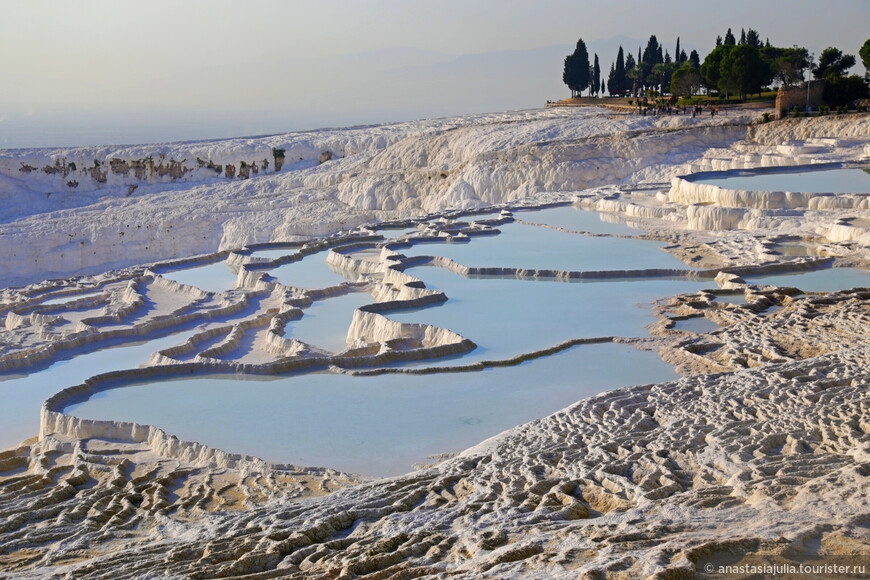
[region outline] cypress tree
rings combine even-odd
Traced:
[[[577,77],[578,93],[589,85],[589,63],[588,52],[585,44],[582,39],[579,39],[574,53],[577,60]]]
[[[643,52],[642,63],[647,64],[651,67],[658,62],[658,56],[660,52],[660,46],[656,39],[655,35],[650,35],[647,46]]]
[[[594,57],[594,61],[592,75],[592,83],[594,88],[594,92],[597,93],[602,84],[601,79],[601,72],[598,55],[595,52]]]
[[[610,88],[611,95],[615,92],[627,90],[626,83],[627,79],[623,48],[620,45],[617,55],[614,71],[614,86]]]
[[[763,43],[760,41],[760,37],[757,31],[751,28],[746,32],[746,44],[754,48],[759,49],[763,47]]]
[[[572,97],[586,89],[590,83],[590,68],[588,54],[585,44],[581,37],[578,41],[575,50],[572,54],[565,57],[563,73],[563,82],[568,86],[572,93]]]
[[[676,62],[680,63],[680,56],[681,52],[680,47],[680,39],[678,36],[676,43],[675,54],[674,59],[675,57]]]
[[[634,87],[634,82],[633,78],[629,76],[629,73],[634,70],[637,66],[637,64],[632,54],[630,53],[626,56],[625,65],[625,76],[623,80],[624,84],[619,88],[623,91],[632,91]]]
[[[736,45],[736,41],[734,36],[730,28],[729,28],[725,36],[723,43],[725,45],[732,46]]]
[[[575,60],[574,53],[566,56],[564,60],[562,80],[570,89],[572,98],[576,97],[576,91],[575,76],[574,72],[575,68]]]
[[[865,68],[865,75],[864,77],[866,81],[870,81],[870,39],[867,39],[859,50],[859,56]]]
[[[617,89],[617,83],[615,77],[615,64],[612,62],[610,71],[608,75],[607,88],[611,95],[615,93]]]

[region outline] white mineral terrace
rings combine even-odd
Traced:
[[[731,189],[698,181],[749,169],[870,168],[870,115],[758,122],[761,111],[732,111],[716,118],[642,117],[584,109],[549,109],[219,141],[116,147],[0,151],[0,396],[0,576],[46,578],[220,577],[363,578],[584,578],[689,577],[709,562],[739,562],[761,554],[778,562],[869,553],[870,377],[870,190]],[[459,413],[474,419],[466,432],[449,422]],[[342,436],[360,430],[369,446]],[[377,388],[389,398],[373,404]]]

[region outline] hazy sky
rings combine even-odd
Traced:
[[[0,147],[111,143],[218,137],[387,121],[535,106],[568,93],[561,83],[562,58],[579,37],[609,53],[617,43],[638,44],[653,34],[672,52],[675,39],[705,55],[726,29],[753,28],[777,46],[804,45],[817,53],[830,44],[854,55],[870,34],[870,0],[729,0],[712,6],[705,0],[670,0],[658,3],[621,0],[364,0],[149,0],[3,0],[0,41]],[[607,70],[615,54],[601,54],[602,68]],[[864,73],[860,63],[851,72]]]

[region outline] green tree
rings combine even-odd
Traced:
[[[575,98],[577,92],[576,75],[575,71],[576,67],[576,59],[573,53],[566,56],[564,60],[562,80],[569,88],[571,92],[571,98]]]
[[[837,77],[841,77],[850,68],[855,65],[857,59],[852,55],[844,54],[839,50],[833,47],[829,47],[824,50],[819,58],[819,63],[813,70],[813,74],[816,79],[825,79],[832,76]]]
[[[760,55],[758,50],[745,44],[734,47],[723,56],[720,66],[719,88],[729,94],[736,94],[740,96],[741,100],[745,100],[747,94],[754,93],[760,93],[762,89],[771,79],[770,68]]]
[[[670,80],[673,73],[679,67],[676,63],[672,61],[670,56],[666,50],[665,52],[664,63],[664,69],[661,81],[661,90],[663,93],[670,92]]]
[[[657,83],[658,75],[655,75],[652,70],[656,64],[663,62],[661,47],[655,35],[651,35],[640,59],[637,64],[642,70],[642,75],[639,79],[642,85],[649,86]]]
[[[708,54],[700,68],[700,73],[702,77],[704,85],[709,89],[718,90],[720,78],[720,69],[722,61],[726,55],[730,53],[734,48],[733,46],[724,44],[717,47],[709,54]]]
[[[791,48],[784,48],[768,46],[763,46],[760,50],[760,54],[770,68],[772,75],[772,79],[785,86],[793,85],[802,81],[804,72],[810,65],[808,49],[795,46]]]
[[[637,64],[632,54],[630,53],[626,56],[625,63],[625,75],[622,80],[624,84],[621,85],[621,90],[627,92],[632,92],[634,89],[634,77],[631,77],[629,73],[636,68]]]
[[[687,64],[673,72],[670,83],[670,90],[674,95],[685,96],[689,96],[693,95],[699,90],[701,83],[701,76],[699,71]]]
[[[654,84],[659,88],[659,92],[664,93],[669,89],[668,84],[665,79],[670,80],[671,76],[671,67],[663,62],[659,62],[653,68],[652,73],[656,80],[655,80]]]
[[[803,80],[805,70],[810,67],[809,51],[805,48],[795,46],[792,48],[784,49],[779,58],[775,61],[773,69],[774,74],[783,84],[787,85],[796,84]]]
[[[578,40],[575,50],[572,54],[565,57],[563,72],[563,82],[568,86],[572,93],[572,98],[576,96],[589,86],[589,72],[590,68],[588,54],[585,43],[582,38]]]
[[[870,39],[868,39],[862,46],[859,51],[859,55],[865,68],[865,80],[870,81]]]
[[[612,94],[629,90],[628,81],[626,74],[626,67],[623,48],[620,45],[617,55],[614,71],[614,86],[608,90]]]
[[[750,28],[746,33],[745,44],[746,44],[754,48],[759,49],[764,46],[760,39],[758,32]]]
[[[610,71],[608,75],[607,82],[607,89],[609,93],[613,96],[617,91],[617,84],[615,78],[615,64],[612,62]]]
[[[698,53],[696,50],[692,50],[689,56],[688,61],[694,69],[700,70],[701,66],[700,58]]]
[[[639,96],[643,83],[643,71],[640,65],[635,66],[635,67],[628,71],[627,75],[630,80],[631,78],[632,84],[631,93],[635,96]]]
[[[729,28],[725,36],[723,43],[723,45],[730,46],[735,46],[736,44],[736,40],[730,28]]]
[[[602,84],[601,79],[601,72],[598,55],[595,52],[594,57],[594,61],[592,73],[592,79],[591,83],[594,88],[594,92],[597,94]]]
[[[868,91],[868,86],[863,77],[857,75],[843,76],[829,75],[825,80],[824,100],[828,104],[834,106],[850,106],[854,101],[870,97],[870,91]]]

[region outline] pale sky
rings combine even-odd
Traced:
[[[561,82],[562,59],[579,37],[609,53],[598,55],[606,72],[620,42],[633,51],[653,33],[671,51],[678,35],[684,48],[696,48],[703,58],[726,29],[753,28],[777,46],[801,44],[817,54],[830,44],[853,55],[870,35],[870,0],[730,0],[713,4],[704,0],[670,0],[661,3],[620,0],[365,0],[249,0],[245,2],[218,0],[3,0],[0,35],[0,147],[119,143],[222,137],[532,107],[568,94]],[[864,74],[860,63],[850,72]]]

